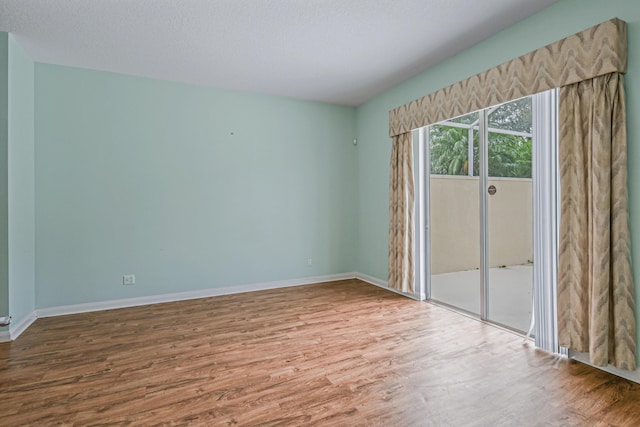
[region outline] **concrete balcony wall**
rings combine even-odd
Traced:
[[[479,268],[480,253],[479,228],[479,187],[478,177],[431,175],[430,188],[431,239],[432,257],[431,274],[438,274],[457,271],[471,270]],[[497,190],[496,195],[489,195],[489,267],[495,267],[523,264],[533,261],[532,232],[532,179],[512,178],[489,178],[489,185],[494,185]]]

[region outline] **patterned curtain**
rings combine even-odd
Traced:
[[[622,81],[627,68],[627,28],[625,22],[614,18],[393,109],[389,113],[389,133],[393,141],[391,168],[389,286],[413,293],[413,186],[410,130],[494,105],[554,88],[561,88],[560,123],[561,222],[560,229],[558,306],[559,339],[562,345],[578,351],[589,351],[592,364],[601,365],[610,363],[619,368],[633,370],[636,365],[635,354],[636,348],[634,286],[630,263],[630,240],[628,228],[627,164],[625,108]]]
[[[413,217],[414,213],[414,185],[412,136],[410,132],[393,137],[393,141],[390,168],[390,184],[389,269],[388,285],[392,288],[409,293],[414,293],[413,239],[414,223]]]
[[[634,370],[636,366],[636,344],[634,288],[630,257],[630,239],[628,223],[626,115],[622,73],[613,73],[560,88],[560,134],[559,145],[561,201],[558,294],[558,324],[560,345],[589,354],[591,363],[602,366],[611,364],[621,369]]]

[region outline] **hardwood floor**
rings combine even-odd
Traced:
[[[0,344],[0,426],[35,425],[106,425],[369,426],[640,426],[640,386],[591,367],[541,352],[516,335],[424,302],[417,302],[355,280],[43,319],[37,320],[16,342]]]

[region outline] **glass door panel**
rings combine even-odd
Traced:
[[[478,242],[480,222],[479,218],[478,137],[478,113],[473,113],[453,120],[430,126],[427,135],[429,147],[429,203],[431,254],[431,299],[450,305],[473,314],[480,315],[480,248]]]
[[[488,301],[487,320],[521,331],[527,331],[531,320],[533,272],[533,251],[532,142],[532,118],[531,97],[504,104],[488,110],[488,176],[487,201],[488,281],[486,285]]]

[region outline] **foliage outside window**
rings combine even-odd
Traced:
[[[531,178],[532,164],[532,139],[531,102],[530,98],[524,98],[500,106],[490,110],[488,119],[489,129],[488,155],[489,177]],[[478,127],[478,112],[430,126],[430,158],[431,174],[442,175],[469,175],[469,139],[473,138],[473,175],[478,177],[479,165],[478,142],[479,138]]]

